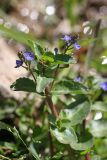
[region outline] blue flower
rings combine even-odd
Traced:
[[[65,35],[62,39],[66,42],[68,46],[69,46],[72,39],[72,37],[68,35]]]
[[[72,36],[66,35],[62,38],[65,42],[71,41],[72,38],[70,37]]]
[[[15,68],[20,68],[18,67],[22,66],[23,62],[20,60],[16,60],[16,64]]]
[[[79,50],[80,48],[80,46],[77,42],[77,40],[75,36],[72,36],[66,35],[61,39],[64,40],[66,42],[67,46],[73,45],[76,50]]]
[[[100,89],[103,89],[105,91],[107,91],[107,81],[105,82],[103,82],[98,85],[102,88]]]
[[[35,57],[35,55],[31,52],[25,52],[23,55],[26,61],[33,61]]]
[[[78,50],[81,48],[79,44],[76,42],[74,43],[74,47],[77,51]]]
[[[77,82],[82,82],[82,77],[79,76],[75,78],[74,81]]]

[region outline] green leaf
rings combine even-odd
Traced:
[[[13,28],[9,29],[5,27],[3,26],[5,25],[0,25],[0,31],[3,31],[1,33],[9,38],[13,38],[15,40],[20,42],[29,46],[29,44],[28,40],[32,41],[35,39],[29,34],[27,34],[23,32],[21,32]]]
[[[42,57],[43,60],[47,62],[52,62],[50,63],[54,62],[54,54],[51,52],[45,52]]]
[[[10,130],[12,127],[5,123],[0,121],[0,131],[2,129],[10,131]]]
[[[59,160],[63,155],[63,153],[61,152],[59,152],[55,154],[52,158],[54,160]]]
[[[28,39],[29,45],[30,47],[35,54],[38,59],[40,59],[44,52],[43,48],[37,43],[33,41],[29,40]]]
[[[17,109],[16,108],[12,106],[7,106],[9,107],[1,108],[0,111],[0,120],[5,118],[13,113],[15,113],[13,112]]]
[[[53,81],[53,78],[49,78],[38,76],[37,78],[37,82],[36,91],[39,93],[43,92],[43,91],[47,85]]]
[[[17,82],[15,82],[9,87],[15,91],[19,91],[32,92],[36,92],[36,85],[33,80],[26,78],[20,78],[15,81]]]
[[[96,138],[94,144],[95,150],[97,154],[102,156],[106,158],[107,158],[107,138]],[[105,158],[105,160],[106,160],[106,159]]]
[[[55,65],[52,64],[50,66],[49,64],[46,68],[45,66],[45,70],[44,74],[45,76],[51,78],[49,77],[54,77],[55,72],[57,67],[59,66],[57,65],[53,64]]]
[[[32,142],[29,147],[29,150],[33,156],[34,156],[36,160],[40,160],[39,156]]]
[[[67,128],[65,130],[61,131],[60,132],[57,128],[53,130],[51,129],[52,136],[53,135],[60,143],[65,144],[70,144],[72,142],[77,142],[77,137],[74,130],[72,129],[74,128],[69,128],[71,129]]]
[[[40,160],[40,159],[36,151],[33,146],[33,144],[29,147],[27,146],[25,142],[20,135],[18,130],[14,127],[12,132],[14,136],[18,137],[23,144],[26,148],[33,156],[36,160]]]
[[[92,147],[93,145],[93,139],[92,138],[88,140],[89,141],[79,143],[75,143],[71,142],[70,144],[71,148],[75,149],[76,150],[86,150]]]
[[[71,148],[73,148],[75,150],[86,150],[92,147],[93,145],[93,139],[91,135],[86,141],[82,142],[78,142],[78,139],[75,132],[73,128],[69,127],[71,128],[67,128],[62,130],[58,130],[57,128],[53,130],[51,128],[51,132],[52,134],[60,143],[65,144],[69,144]]]
[[[60,112],[59,117],[60,120],[63,120],[63,123],[67,124],[66,123],[66,121],[69,121],[67,123],[70,123],[70,125],[75,125],[81,123],[86,117],[90,111],[90,103],[87,101],[79,105],[72,109],[65,109]],[[65,119],[65,122],[64,121]]]
[[[65,104],[67,105],[67,109],[71,109],[82,103],[86,101],[88,101],[88,99],[87,95],[83,94],[85,95],[81,94],[78,94],[80,95],[76,94],[78,95],[73,96],[74,100],[74,102],[70,101],[72,102],[67,104],[67,101]]]
[[[91,158],[91,160],[102,160],[100,156],[98,155],[93,155]]]
[[[54,85],[51,92],[53,93],[51,94],[58,94],[56,95],[65,94],[71,93],[78,94],[86,94],[87,92],[87,88],[81,84],[72,80],[63,80],[59,82]]]
[[[94,102],[96,103],[92,104],[91,108],[92,110],[96,110],[100,111],[107,112],[107,104],[106,104],[103,102],[97,101],[99,102]]]
[[[69,55],[65,54],[58,54],[56,55],[55,56],[55,63],[58,64],[65,64],[76,63],[75,59]]]
[[[11,150],[17,150],[18,149],[15,143],[13,143],[5,142],[4,145],[5,147]]]
[[[38,59],[40,59],[42,56],[44,52],[43,48],[37,43],[33,42],[34,52]]]
[[[30,153],[34,156],[36,160],[40,160],[40,159],[36,151],[33,147],[33,145],[30,145],[29,149],[19,134],[18,130],[16,128],[12,128],[12,127],[0,121],[0,129],[4,129],[10,131],[12,134],[13,132],[13,135],[19,138],[25,146],[26,148],[27,149],[28,149]],[[11,147],[12,147],[12,146],[11,145]]]
[[[94,137],[107,137],[107,120],[103,120],[105,119],[101,120],[98,120],[94,121],[96,120],[91,121],[90,126],[89,124],[89,129],[91,133]]]

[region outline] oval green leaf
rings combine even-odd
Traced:
[[[59,119],[63,120],[63,124],[64,122],[64,120],[69,122],[71,126],[81,123],[86,117],[90,111],[90,103],[87,101],[86,101],[83,103],[78,105],[74,108],[70,109],[65,109],[61,111],[59,115]]]

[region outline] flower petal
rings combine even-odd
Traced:
[[[74,47],[77,51],[78,50],[81,48],[79,44],[76,42],[74,43]]]
[[[26,61],[33,61],[35,57],[33,53],[31,52],[26,52],[23,54]]]
[[[16,64],[15,68],[20,68],[18,67],[22,66],[23,62],[20,60],[16,60]]]
[[[68,42],[72,40],[71,36],[67,35],[65,35],[62,39],[66,42]]]
[[[98,85],[102,88],[100,89],[103,89],[105,91],[107,91],[107,82],[103,82]]]

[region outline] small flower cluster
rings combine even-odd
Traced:
[[[22,53],[21,51],[21,56],[19,55],[20,60],[16,60],[16,64],[15,68],[18,68],[23,65],[23,62],[32,61],[36,58],[35,57],[34,53],[30,52],[26,52]],[[80,46],[77,42],[77,38],[74,36],[65,35],[65,36],[61,39],[65,41],[67,46],[69,46],[73,45],[76,50],[79,50],[80,48]],[[58,54],[58,49],[56,48],[54,48],[54,53],[55,55]]]
[[[75,36],[66,35],[61,39],[65,41],[67,46],[73,45],[76,50],[79,50],[80,49],[80,45],[78,44]]]
[[[23,65],[23,61],[32,61],[36,58],[35,57],[34,53],[30,52],[24,52],[21,57],[21,60],[16,60],[16,64],[15,68],[18,68]]]

